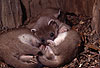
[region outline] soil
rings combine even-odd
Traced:
[[[95,30],[92,30],[91,26],[91,22],[92,18],[87,16],[81,15],[76,15],[72,13],[66,13],[65,15],[64,13],[64,17],[62,14],[62,18],[61,16],[60,20],[65,21],[66,21],[66,24],[68,24],[73,27],[71,28],[75,30],[81,35],[84,45],[84,51],[83,51],[79,54],[77,58],[75,58],[70,64],[63,66],[65,67],[59,67],[62,68],[100,68],[100,41],[99,36],[95,34]],[[8,66],[8,65],[1,61],[0,64],[0,68],[12,68],[14,67]],[[47,66],[46,68],[48,68]]]

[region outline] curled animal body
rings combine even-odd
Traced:
[[[80,39],[81,41],[80,37],[76,31],[71,30],[67,31],[66,33],[66,31],[62,33],[57,34],[59,35],[53,40],[55,41],[51,40],[47,40],[47,42],[50,44],[43,49],[42,50],[44,55],[40,56],[38,56],[38,61],[44,65],[50,67],[57,67],[62,66],[69,63],[76,57],[79,52],[78,53],[79,46],[78,46],[80,43]]]
[[[58,67],[66,64],[69,63],[77,56],[79,47],[78,45],[80,44],[81,40],[80,35],[75,31],[70,28],[71,27],[67,25],[62,22],[61,22],[55,18],[53,18],[46,16],[41,17],[37,22],[37,25],[34,26],[32,30],[32,31],[43,44],[44,45],[42,46],[40,47],[43,53],[43,55],[39,56],[38,57],[38,61],[42,64],[49,67]],[[46,47],[44,48],[43,46],[44,46]]]
[[[25,28],[21,28],[19,29],[15,29],[7,32],[0,35],[0,57],[3,61],[9,65],[10,65],[16,68],[38,68],[41,66],[37,63],[26,63],[19,59],[20,56],[29,54],[30,55],[37,55],[38,53],[39,51],[40,53],[40,49],[38,48],[39,44],[40,43],[38,39],[34,36],[33,35],[29,29]]]

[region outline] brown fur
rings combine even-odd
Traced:
[[[59,34],[60,31],[59,31],[63,26],[67,28],[65,28],[67,33],[68,34],[65,38],[58,46],[54,46],[50,45],[51,46],[46,46],[47,49],[42,50],[44,55],[40,56],[38,56],[38,61],[44,65],[47,66],[52,67],[56,67],[64,65],[67,63],[71,62],[76,56],[78,52],[78,46],[77,46],[80,42],[80,38],[79,34],[75,31],[71,29],[70,28],[69,26],[61,22],[55,18],[51,18],[47,16],[48,17],[44,16],[46,17],[42,17],[37,21],[37,25],[34,25],[36,26],[32,28],[37,30],[34,32],[38,37],[41,41],[41,37],[42,38],[46,41],[44,42],[47,42],[47,40],[52,40],[56,39],[56,38]],[[50,33],[51,33],[53,32],[55,33],[53,37],[50,37]],[[51,19],[55,20],[53,22],[51,21],[49,26],[48,23]],[[48,45],[44,43],[43,45]],[[53,53],[50,53],[51,50]],[[53,57],[57,57],[56,59]],[[47,48],[48,47],[50,48]]]
[[[34,42],[32,43],[36,45],[27,45],[21,42],[18,38],[19,35],[24,34],[28,34],[32,35],[31,31],[25,28],[19,28],[21,29],[16,29],[8,32],[6,33],[1,34],[0,37],[0,58],[3,59],[4,62],[16,68],[38,68],[39,66],[39,64],[37,63],[32,64],[34,63],[30,64],[32,63],[25,63],[20,60],[19,59],[20,56],[23,55],[28,54],[37,55],[38,51],[39,52],[41,51],[35,46],[38,46],[38,42],[37,44],[36,41],[32,41]]]
[[[49,45],[53,53],[52,52],[51,54],[49,49],[47,50],[43,50],[45,51],[43,56],[39,56],[38,58],[39,62],[46,66],[53,67],[58,67],[69,63],[70,62],[77,56],[78,52],[78,45],[80,42],[80,38],[78,34],[76,34],[78,33],[72,30],[70,30],[69,32],[68,30],[68,35],[63,42],[62,42],[58,45],[56,46],[51,44]],[[56,55],[57,58],[56,59],[54,58]],[[49,58],[51,59],[48,59]]]
[[[52,39],[53,40],[57,35],[57,29],[56,31],[57,27],[55,23],[53,23],[49,25],[48,24],[48,23],[52,18],[46,16],[42,16],[44,17],[39,18],[36,25],[31,29],[35,29],[36,31],[33,30],[34,35],[38,37],[36,38],[39,38],[42,43],[42,41],[43,39],[45,44],[47,39]],[[55,34],[52,38],[50,35],[51,33],[55,33]]]

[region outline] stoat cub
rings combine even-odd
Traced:
[[[40,41],[34,36],[33,35],[29,29],[25,28],[19,28],[21,29],[17,29],[9,31],[6,33],[4,33],[0,35],[0,58],[4,60],[3,61],[9,65],[14,67],[17,68],[39,68],[40,67],[38,63],[24,63],[20,58],[20,56],[24,55],[28,55],[26,54],[31,55],[37,55],[38,53],[39,51],[40,53],[40,49],[38,48]]]
[[[41,35],[41,39],[42,37],[45,41],[44,44],[42,44],[46,46],[46,48],[43,48],[41,47],[43,54],[42,56],[38,56],[38,61],[42,64],[49,67],[58,67],[69,63],[77,56],[78,52],[78,48],[79,48],[78,44],[79,44],[81,40],[79,35],[76,31],[72,30],[69,26],[63,23],[56,19],[52,19],[48,21],[48,25],[47,23],[44,24],[46,25],[42,27],[41,25],[40,29],[40,31],[42,32],[46,31],[47,32],[43,34],[45,35]],[[48,43],[49,43],[48,47],[47,44],[46,45],[45,42]],[[51,37],[51,34],[49,32],[53,33]],[[41,29],[41,28],[43,28],[45,29]]]

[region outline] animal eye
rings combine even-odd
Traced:
[[[54,37],[55,34],[52,32],[51,34],[50,32],[50,37]]]

